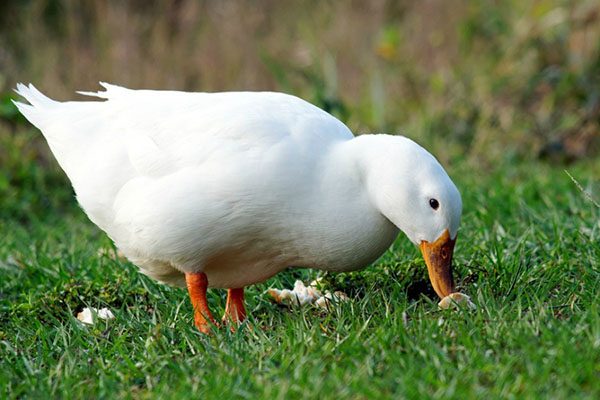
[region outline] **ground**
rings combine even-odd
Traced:
[[[111,242],[78,209],[68,190],[56,189],[66,182],[52,164],[46,174],[33,163],[20,166],[30,170],[50,192],[32,193],[26,188],[4,200],[4,207],[20,218],[4,218],[0,227],[0,361],[0,389],[10,397],[99,397],[122,398],[186,397],[191,393],[208,398],[375,398],[379,397],[442,398],[520,397],[593,398],[600,397],[600,211],[562,169],[537,162],[477,169],[466,160],[448,169],[463,194],[464,214],[455,255],[456,273],[461,289],[471,295],[478,307],[476,311],[441,311],[426,278],[425,266],[417,250],[402,235],[380,260],[362,272],[325,276],[326,285],[346,291],[353,299],[328,313],[309,307],[293,311],[273,304],[265,293],[267,287],[290,287],[296,278],[308,281],[319,275],[316,271],[289,271],[247,290],[248,324],[235,334],[223,329],[210,338],[199,333],[193,326],[192,310],[185,291],[158,284],[138,273],[136,267],[117,256]],[[78,323],[74,314],[85,306],[110,307],[117,318],[91,327]],[[567,171],[585,187],[591,176],[600,176],[600,161],[581,162]],[[212,290],[208,296],[213,310],[223,312],[225,292]]]

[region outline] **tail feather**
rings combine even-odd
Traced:
[[[60,102],[53,100],[46,96],[31,84],[27,86],[21,83],[18,83],[15,92],[25,99],[29,104],[13,100],[13,102],[20,112],[33,124],[40,129],[44,121],[44,116],[49,114],[47,113],[61,103]]]
[[[24,101],[13,101],[17,108],[27,119],[41,131],[56,159],[73,184],[79,180],[79,172],[85,165],[89,165],[90,152],[89,148],[94,139],[94,128],[97,124],[96,115],[96,109],[101,102],[61,102],[53,100],[43,94],[32,85],[18,84],[15,91],[26,100],[29,104]]]
[[[91,114],[89,112],[89,107],[94,107],[95,102],[80,102],[76,101],[62,102],[51,99],[42,93],[32,84],[26,85],[18,82],[15,92],[27,101],[12,101],[20,112],[48,138],[49,135],[65,136],[68,131],[72,130],[78,120],[84,119]],[[77,92],[86,95],[108,99],[129,91],[128,89],[101,82],[99,83],[107,90],[103,92]],[[62,127],[56,130],[57,125]]]
[[[26,85],[19,83],[16,88],[15,92],[24,98],[32,105],[36,107],[42,108],[51,107],[56,105],[60,103],[46,96],[42,93],[32,84]]]
[[[77,91],[77,93],[87,96],[102,98],[107,99],[116,97],[120,92],[121,94],[132,91],[129,89],[125,88],[115,85],[109,84],[105,82],[98,82],[103,88],[104,86],[105,91],[92,92],[90,91]]]

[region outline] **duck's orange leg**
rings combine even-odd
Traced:
[[[194,311],[194,319],[196,327],[203,333],[209,334],[211,330],[211,324],[216,326],[217,324],[210,311],[207,301],[206,294],[208,286],[208,280],[206,274],[202,272],[198,273],[185,273],[187,287]]]
[[[232,323],[231,327],[232,331],[235,330],[236,326],[243,322],[246,317],[246,311],[244,305],[244,287],[240,288],[234,288],[228,289],[227,301],[226,305],[225,314],[223,317],[223,322],[230,322]]]

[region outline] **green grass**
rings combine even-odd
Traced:
[[[250,328],[231,333],[225,329],[208,338],[193,328],[192,311],[185,291],[160,285],[139,274],[133,265],[115,256],[111,242],[88,221],[70,197],[66,180],[51,161],[13,157],[3,160],[10,179],[2,194],[0,241],[0,397],[105,398],[402,398],[600,398],[600,210],[582,194],[561,168],[539,163],[502,164],[485,170],[465,161],[454,162],[449,170],[463,194],[464,210],[455,263],[460,285],[479,307],[476,311],[440,311],[426,281],[425,267],[416,249],[402,236],[378,263],[361,272],[326,276],[327,285],[345,290],[353,299],[328,314],[311,307],[293,311],[272,304],[264,293],[269,286],[291,286],[296,278],[312,280],[318,272],[306,270],[287,272],[247,290]],[[569,171],[585,188],[599,189],[600,160],[592,160],[569,167]],[[74,316],[84,306],[111,307],[117,319],[90,327],[81,325]],[[208,297],[214,311],[223,312],[224,292],[213,290]],[[32,145],[11,142],[17,155]]]

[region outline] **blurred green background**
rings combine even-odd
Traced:
[[[340,117],[355,132],[405,133],[427,145],[445,162],[464,157],[488,164],[503,159],[546,157],[554,162],[570,162],[594,155],[599,146],[600,94],[600,3],[596,1],[380,1],[288,1],[266,0],[250,2],[177,0],[89,1],[61,0],[5,0],[0,3],[0,90],[4,95],[0,112],[2,141],[21,121],[7,100],[16,82],[33,82],[44,92],[59,99],[74,99],[74,90],[96,90],[100,80],[136,88],[157,88],[199,91],[245,90],[279,90],[299,95]]]

